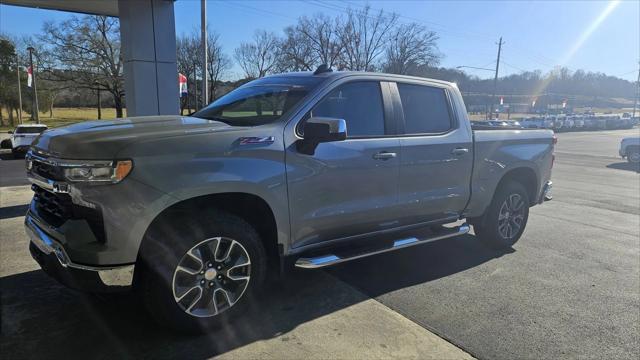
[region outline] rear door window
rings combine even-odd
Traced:
[[[405,134],[417,134],[442,133],[451,129],[453,125],[448,101],[445,90],[441,88],[421,85],[397,83],[403,110],[405,126]]]

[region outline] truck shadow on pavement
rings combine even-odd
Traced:
[[[472,234],[359,260],[325,271],[295,270],[279,284],[270,286],[243,320],[206,335],[196,336],[177,335],[156,325],[131,295],[101,297],[89,296],[64,288],[39,270],[8,276],[0,279],[1,331],[0,347],[5,358],[184,358],[201,359],[208,358],[263,339],[269,339],[288,332],[302,324],[365,300],[372,296],[447,276],[474,267],[504,254],[484,247]],[[367,295],[355,290],[344,282],[363,290]]]
[[[624,170],[631,171],[638,173],[640,173],[640,163],[620,162],[616,162],[618,163],[613,163],[606,166],[608,168],[620,170]]]

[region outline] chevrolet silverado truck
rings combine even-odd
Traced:
[[[472,130],[460,91],[454,83],[405,76],[323,70],[315,71],[268,76],[245,84],[190,116],[154,116],[84,122],[43,132],[32,144],[25,161],[34,196],[25,219],[32,256],[48,274],[70,287],[90,292],[132,290],[160,322],[184,331],[202,331],[231,321],[246,312],[268,277],[277,279],[293,267],[313,269],[466,234],[473,224],[476,238],[493,246],[510,248],[524,233],[530,207],[549,199],[555,139],[551,130]]]

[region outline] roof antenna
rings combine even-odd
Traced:
[[[332,72],[333,70],[326,64],[322,64],[318,66],[318,67],[314,72],[313,74],[316,75],[327,72]]]

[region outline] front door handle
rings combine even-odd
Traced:
[[[451,153],[455,155],[463,155],[469,152],[469,149],[465,148],[456,148],[452,150]]]
[[[391,152],[382,151],[373,155],[373,158],[377,160],[387,160],[393,158],[394,158],[398,155],[395,154],[397,153]]]

